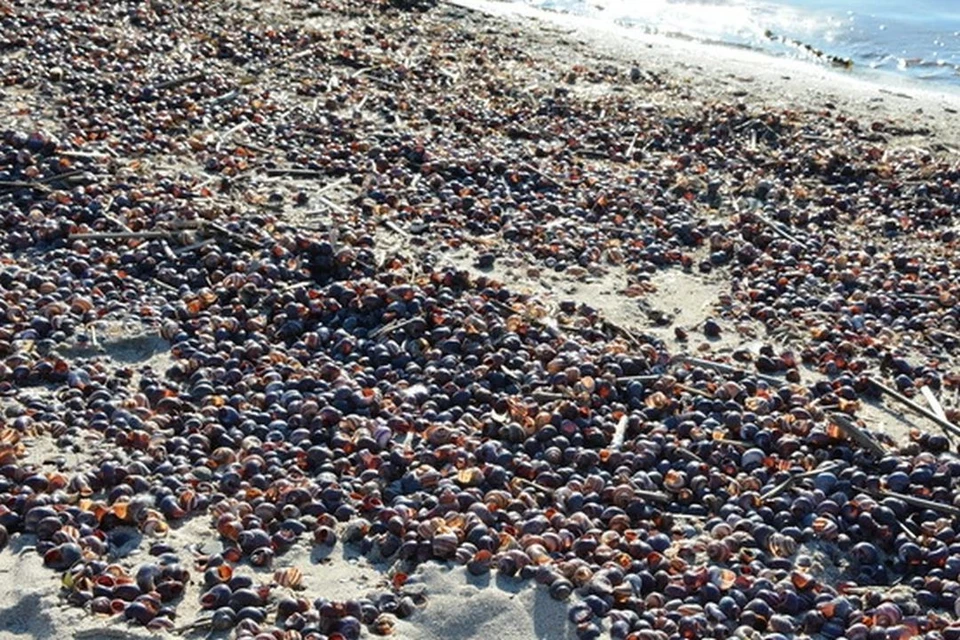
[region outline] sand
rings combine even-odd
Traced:
[[[645,91],[631,86],[573,83],[571,90],[586,96],[622,90],[649,104],[649,109],[681,108],[696,110],[714,101],[742,102],[752,111],[774,106],[814,114],[829,109],[870,123],[898,121],[903,129],[923,132],[893,136],[889,147],[918,147],[949,155],[960,149],[960,125],[954,115],[960,108],[960,95],[885,78],[882,85],[865,73],[850,73],[790,60],[771,59],[758,53],[600,28],[596,22],[558,15],[542,20],[516,5],[478,0],[457,0],[436,7],[432,19],[513,39],[532,56],[534,64],[511,73],[529,73],[531,84],[556,82],[555,63],[572,70],[579,64],[610,64],[668,78],[683,88],[681,103],[673,91]],[[494,269],[485,273],[529,292],[550,309],[566,299],[596,307],[610,320],[639,335],[648,334],[675,345],[675,326],[694,332],[706,318],[723,316],[723,296],[729,289],[721,276],[667,270],[650,276],[643,291],[627,290],[625,266],[598,275],[587,272],[548,273],[536,267],[519,248],[504,246]],[[407,584],[425,595],[426,605],[411,617],[398,623],[394,637],[412,640],[553,640],[575,637],[566,618],[566,605],[553,601],[542,587],[508,578],[470,576],[464,569],[430,562],[420,567]],[[94,617],[61,601],[58,575],[43,567],[28,535],[18,535],[0,555],[0,640],[62,638],[156,638],[157,634],[134,628],[117,618]],[[385,587],[397,569],[389,564],[370,562],[349,545],[339,544],[326,552],[301,544],[277,559],[276,566],[300,566],[310,598],[350,599]],[[169,366],[164,343],[154,336],[126,335],[122,326],[107,327],[102,343],[119,366]],[[736,348],[755,349],[761,329],[758,325],[726,323],[723,339],[711,341],[698,337],[684,351],[725,354]],[[60,453],[49,436],[39,436],[30,443],[29,456],[48,471],[56,455],[65,470],[82,468],[93,447]],[[211,545],[208,516],[197,516],[173,528],[168,536],[186,548]],[[910,424],[896,409],[879,405],[865,409],[865,417],[888,429],[894,438],[903,438]],[[197,600],[201,586],[193,581],[178,609],[178,623],[187,625],[201,616]],[[465,246],[445,254],[442,260],[481,273],[473,265],[481,246]],[[114,560],[131,566],[144,558],[150,540],[138,539]],[[384,232],[381,245],[403,250],[406,240]],[[200,631],[186,631],[186,637],[221,637]],[[182,562],[191,563],[190,551],[183,551]]]

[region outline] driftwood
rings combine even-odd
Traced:
[[[123,232],[103,232],[81,233],[70,234],[69,238],[72,240],[83,240],[130,239],[144,239],[167,238],[171,236],[170,232],[164,231],[125,231]]]
[[[824,467],[819,467],[815,469],[794,475],[790,477],[786,480],[760,496],[760,500],[763,501],[774,497],[788,490],[797,482],[804,479],[816,476],[822,473],[828,472],[838,468],[838,464],[831,464]]]
[[[721,373],[751,377],[762,379],[779,386],[785,382],[784,380],[771,376],[765,374],[752,372],[729,365],[684,355],[678,355],[673,358],[674,361],[712,369]]]
[[[856,424],[852,419],[841,413],[833,412],[828,415],[830,421],[839,427],[847,436],[851,440],[855,442],[872,453],[875,457],[880,458],[884,457],[887,453],[886,449],[870,435]]]
[[[869,379],[870,383],[883,393],[910,408],[919,414],[929,419],[938,425],[946,432],[955,436],[960,436],[960,428],[944,419],[941,418],[933,412],[920,405],[888,386],[874,379]]]
[[[620,449],[624,442],[626,430],[628,424],[629,418],[628,414],[624,414],[617,423],[616,428],[610,443],[610,449]]]
[[[205,79],[205,73],[201,72],[183,76],[159,83],[153,88],[158,91],[177,87],[178,86],[192,82],[196,82]]]
[[[954,517],[960,517],[960,508],[952,505],[937,502],[906,494],[899,493],[884,489],[878,490],[864,489],[865,492],[877,497],[890,497],[898,499],[905,503],[916,507],[938,511],[945,513]]]

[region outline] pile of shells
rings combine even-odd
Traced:
[[[497,23],[416,2],[265,3],[253,13],[213,16],[191,3],[137,5],[106,1],[4,9],[4,83],[23,92],[54,126],[14,128],[0,135],[0,319],[0,549],[14,536],[29,536],[70,603],[158,630],[234,630],[237,637],[354,639],[365,632],[387,635],[429,597],[405,584],[418,565],[432,560],[536,582],[568,607],[578,637],[654,640],[739,637],[960,638],[960,543],[956,531],[960,463],[947,436],[918,429],[903,443],[857,424],[856,415],[885,388],[902,399],[960,389],[950,356],[959,343],[952,215],[960,173],[926,151],[887,148],[894,124],[862,125],[833,109],[804,115],[715,100],[705,109],[671,110],[637,98],[682,96],[680,83],[645,70],[534,60]],[[578,277],[620,270],[637,291],[665,269],[712,277],[728,286],[701,332],[712,339],[743,325],[764,333],[761,348],[735,350],[725,362],[689,357],[679,326],[676,344],[612,324],[588,305],[564,300],[556,308],[495,276],[444,264],[444,256],[468,246],[487,272],[521,245],[530,269]],[[307,593],[299,570],[282,562],[291,549],[340,544],[388,564],[392,582],[359,599],[331,601]],[[29,457],[29,442],[47,436],[64,452],[88,452],[84,464],[53,471]],[[218,549],[192,554],[172,543],[171,528],[196,519],[208,522]],[[199,587],[200,620],[175,620],[190,585]],[[116,551],[143,538],[149,560],[116,563]],[[584,83],[620,88],[600,95],[576,90]],[[948,404],[939,420],[950,425],[960,414]]]

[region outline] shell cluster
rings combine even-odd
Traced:
[[[497,21],[426,2],[266,2],[249,14],[211,15],[198,3],[47,2],[45,10],[1,6],[3,82],[34,100],[17,121],[56,125],[13,128],[0,134],[0,396],[0,546],[29,535],[45,565],[61,574],[63,598],[99,616],[120,616],[155,630],[183,630],[177,605],[192,597],[204,613],[186,628],[286,640],[388,635],[430,598],[410,585],[418,564],[433,560],[538,583],[555,599],[569,601],[569,621],[579,638],[670,640],[677,638],[960,638],[959,459],[941,432],[915,429],[903,443],[856,423],[884,387],[908,401],[960,389],[951,358],[958,343],[955,211],[960,173],[932,152],[891,143],[908,132],[891,122],[860,123],[831,106],[815,113],[751,109],[727,96],[690,109],[689,88],[674,75],[608,64],[533,59]],[[564,299],[555,305],[500,276],[503,264],[516,264],[521,246],[526,277],[624,275],[625,302],[654,295],[653,275],[674,270],[724,283],[712,316],[696,327],[675,327],[674,338],[612,323],[589,303]],[[292,548],[326,549],[343,543],[389,567],[389,580],[364,598],[335,601],[313,596],[284,557]],[[721,360],[694,356],[691,329],[707,341],[761,335],[757,349],[739,346]],[[219,546],[201,551],[176,547],[170,531],[201,518]],[[49,464],[31,457],[31,442],[48,437],[63,455]],[[121,550],[140,544],[150,558],[132,563]],[[471,251],[471,265],[444,260]],[[943,423],[960,415],[946,400]]]

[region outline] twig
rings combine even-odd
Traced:
[[[317,196],[318,200],[327,207],[339,213],[344,215],[348,215],[350,213],[347,209],[323,196]]]
[[[382,225],[394,232],[400,235],[405,236],[411,235],[404,229],[389,219],[383,218],[380,221]]]
[[[50,187],[38,182],[16,181],[0,181],[0,189],[27,189],[27,188],[43,192],[50,192]]]
[[[318,195],[322,195],[340,185],[350,180],[350,176],[343,176],[327,184],[322,187],[315,192]]]
[[[602,321],[603,326],[615,334],[627,340],[635,347],[640,347],[644,344],[631,332],[625,328],[605,318]]]
[[[186,632],[204,628],[212,626],[213,617],[199,618],[185,625],[173,629],[172,632],[176,634],[182,634]]]
[[[935,414],[942,420],[947,420],[947,417],[940,403],[928,385],[922,385],[919,390]]]
[[[522,478],[517,477],[521,483],[533,488],[537,489],[551,496],[556,490],[538,483]]]
[[[184,246],[173,251],[175,255],[179,256],[204,247],[215,243],[217,241],[212,238],[207,238],[207,239]]]
[[[936,502],[914,496],[891,491],[886,489],[874,490],[867,488],[862,489],[862,490],[876,497],[891,497],[916,507],[940,511],[956,517],[960,517],[960,508],[955,506]]]
[[[878,459],[886,455],[887,451],[872,437],[865,431],[855,424],[853,420],[841,413],[830,413],[828,417],[835,424],[852,440],[875,455]]]
[[[622,376],[615,378],[616,382],[621,383],[636,381],[643,382],[657,382],[665,376],[658,374],[649,374],[647,375],[640,375]]]
[[[165,231],[130,231],[128,232],[106,232],[80,233],[70,234],[69,239],[74,240],[97,240],[120,239],[142,239],[165,238],[170,237],[170,233]]]
[[[219,224],[211,222],[207,222],[204,227],[211,229],[217,233],[222,235],[236,244],[242,246],[249,248],[260,248],[262,244],[234,232],[226,228]]]
[[[176,87],[187,83],[200,81],[205,78],[205,72],[200,72],[172,79],[155,85],[154,90],[159,91]]]
[[[52,175],[39,179],[38,182],[44,184],[48,184],[73,178],[89,172],[89,169],[77,169],[74,170]]]
[[[933,412],[918,404],[886,385],[872,378],[868,380],[878,389],[885,394],[895,399],[921,415],[931,420],[944,430],[955,436],[960,436],[960,428],[946,420],[942,419]]]
[[[58,151],[56,154],[64,158],[73,159],[107,160],[111,159],[114,156],[104,153],[77,151]]]
[[[714,399],[715,395],[706,391],[687,385],[679,383],[675,384],[675,386],[680,389],[699,396],[710,399]]]
[[[387,324],[369,333],[367,337],[372,340],[378,339],[406,326],[413,324],[421,319],[417,317],[401,320],[397,320]]]
[[[628,427],[629,416],[625,413],[617,423],[615,430],[610,442],[610,449],[620,449],[622,446],[624,441],[627,425]]]
[[[763,501],[779,495],[787,490],[800,480],[816,476],[836,469],[840,465],[832,464],[825,467],[820,467],[791,476],[784,481],[760,496],[760,500]]]
[[[671,497],[663,493],[639,489],[634,487],[635,496],[646,499],[670,504],[673,500]]]
[[[628,161],[633,157],[635,147],[639,134],[638,130],[634,135],[625,153],[625,156]]]
[[[274,177],[287,176],[301,178],[321,178],[326,177],[326,173],[322,171],[314,170],[290,168],[275,168],[271,169],[266,169],[267,176]]]
[[[760,373],[755,373],[729,365],[684,355],[678,355],[673,358],[674,361],[682,362],[690,365],[713,369],[719,372],[729,374],[760,378],[773,384],[780,385],[784,383],[784,380],[771,376]]]
[[[914,531],[907,527],[905,523],[903,523],[898,520],[894,520],[894,522],[898,527],[901,531],[905,535],[914,543],[918,543],[920,539],[918,535]]]
[[[751,215],[763,223],[775,233],[788,241],[796,243],[806,248],[806,244],[785,231],[779,223],[769,219],[765,216],[754,210],[750,215]]]

